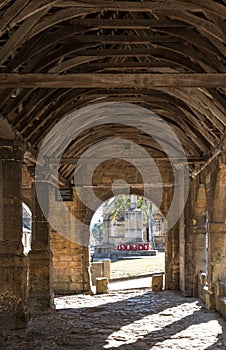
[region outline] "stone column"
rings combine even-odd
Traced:
[[[165,288],[171,290],[179,290],[179,222],[177,222],[174,226],[174,227],[169,230],[166,235],[166,250],[165,277]]]
[[[48,214],[49,202],[49,190],[48,175],[49,177],[48,169],[45,168],[39,171],[39,175],[35,174],[35,168],[33,167],[29,169],[31,175],[32,187],[32,239],[31,250],[28,255],[29,259],[29,309],[31,313],[34,313],[48,311],[54,309],[54,305],[52,287],[52,254],[50,248],[49,232],[50,232],[48,221],[43,213]],[[42,194],[43,202],[46,207],[41,209],[37,196],[36,190],[39,190]]]
[[[26,259],[23,253],[22,240],[22,193],[21,189],[22,183],[22,163],[23,153],[20,144],[15,141],[0,140],[0,145],[0,331],[22,328],[26,325],[26,314],[25,310],[26,296],[27,271],[26,264]]]
[[[89,225],[85,220],[86,209],[80,200],[75,189],[73,189],[73,201],[64,201],[66,202],[55,201],[55,191],[52,191],[51,197],[50,210],[51,221],[55,221],[51,235],[51,249],[53,252],[53,284],[54,292],[59,293],[71,293],[75,294],[80,293],[91,293],[91,281],[89,271]]]
[[[213,289],[215,282],[219,280],[225,282],[226,282],[226,199],[226,165],[222,164],[219,168],[219,172],[216,185],[214,196],[214,200],[212,204],[212,214],[209,226],[210,237],[209,238],[209,259],[208,280],[209,288]]]
[[[193,292],[193,296],[198,296],[200,289],[200,285],[205,286],[201,282],[206,281],[206,276],[204,279],[204,275],[207,274],[207,270],[206,266],[207,262],[207,247],[208,221],[208,215],[206,199],[206,192],[205,187],[203,183],[197,183],[195,195],[194,209],[193,228],[193,253],[192,258],[193,256],[194,274],[193,279],[194,283]]]
[[[179,220],[174,225],[174,226],[167,230],[166,234],[165,243],[165,289],[174,290],[179,290]],[[164,208],[162,211],[166,218],[168,213],[173,196],[173,192],[172,188],[164,189]],[[172,220],[172,215],[171,218]],[[168,222],[167,225],[168,227]]]
[[[188,186],[187,179],[186,169],[183,164],[179,164],[175,166],[174,183],[174,188],[169,188],[165,190],[167,195],[165,200],[167,211],[168,225],[169,229],[166,235],[166,242],[165,271],[166,269],[165,283],[166,289],[178,290],[180,289],[185,293],[185,280],[184,276],[185,272],[185,252],[187,248],[186,245],[185,225],[184,214],[183,210],[187,199],[187,190],[186,186]]]
[[[194,250],[196,243],[194,240],[193,222],[194,210],[194,180],[190,180],[190,186],[187,201],[184,210],[184,215],[182,215],[183,222],[184,228],[181,227],[181,234],[180,232],[181,237],[180,241],[181,249],[180,257],[181,263],[180,269],[181,277],[181,290],[185,296],[192,296],[195,291],[194,285],[196,284],[194,280],[194,260],[193,256]],[[183,251],[182,249],[183,246]],[[183,284],[183,289],[182,287]]]

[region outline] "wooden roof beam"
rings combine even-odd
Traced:
[[[94,10],[103,11],[103,9],[107,10],[116,11],[144,12],[153,11],[178,11],[178,9],[185,10],[189,8],[190,10],[197,11],[204,9],[214,13],[225,13],[225,7],[217,3],[213,3],[210,1],[205,0],[201,0],[197,3],[198,2],[194,0],[190,1],[180,1],[179,3],[175,2],[166,1],[162,2],[158,1],[144,2],[120,1],[114,2],[111,0],[92,0],[90,1],[86,0],[82,0],[76,1],[69,0],[65,1],[60,1],[53,6],[58,7],[83,7],[88,8]]]
[[[167,87],[194,87],[213,88],[226,87],[226,73],[166,73],[162,74],[148,73],[134,73],[110,74],[100,73],[60,74],[30,73],[26,74],[10,73],[0,73],[0,87],[6,88],[10,87],[13,88],[17,87],[24,88],[90,88],[144,88]]]

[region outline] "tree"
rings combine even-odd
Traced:
[[[92,233],[93,237],[97,240],[100,246],[101,246],[103,238],[103,223],[99,221],[93,225],[92,229]]]
[[[140,196],[136,196],[136,208],[142,210],[143,222],[147,227],[147,238],[151,243],[153,248],[155,246],[154,239],[153,224],[154,226],[154,219],[152,214],[157,208],[153,203],[146,199]],[[121,212],[122,216],[126,209],[127,210],[133,210],[131,205],[132,200],[130,195],[119,195],[110,200],[106,202],[106,212],[111,213],[111,219],[113,223],[116,222],[118,217]]]
[[[123,195],[119,195],[119,196],[114,197],[114,201],[112,202],[113,206],[112,211],[112,220],[113,222],[116,221],[118,215],[121,209],[128,209],[130,205],[130,196]]]

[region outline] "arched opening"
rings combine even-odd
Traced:
[[[115,280],[126,280],[144,277],[149,278],[149,286],[151,281],[150,277],[157,272],[163,274],[165,270],[165,232],[164,230],[165,220],[160,210],[155,204],[143,197],[135,195],[117,195],[104,202],[97,210],[93,216],[90,226],[90,249],[91,271],[92,284],[95,285],[95,281],[96,277],[101,277],[105,275],[104,269],[107,263],[106,260],[110,263],[110,276],[107,268],[108,276],[112,284]],[[140,286],[146,286],[147,280],[140,281]],[[128,289],[129,283],[124,283],[124,287]]]
[[[72,222],[66,210],[57,209],[58,203],[53,205],[53,221],[50,225],[55,228],[56,233],[63,232],[65,238],[76,241],[82,248],[82,257],[78,264],[80,270],[86,270],[85,274],[87,277],[89,271],[88,250],[90,214],[98,208],[103,201],[115,195],[116,190],[124,191],[129,189],[129,193],[144,196],[154,201],[160,208],[167,221],[167,228],[169,233],[167,239],[167,258],[166,286],[170,289],[179,289],[179,230],[176,224],[183,210],[187,195],[188,169],[186,162],[185,152],[179,139],[170,127],[160,116],[141,106],[127,103],[106,102],[104,103],[92,104],[77,110],[66,117],[51,130],[43,143],[39,153],[50,159],[54,158],[54,163],[51,169],[53,178],[57,178],[59,172],[70,181],[70,186],[75,190],[80,201],[74,201],[72,210],[75,216],[77,226],[75,231],[68,223]],[[69,262],[61,259],[71,259],[71,257],[61,257],[55,253],[53,257],[55,266],[65,265],[60,277],[65,279],[65,270]],[[67,280],[64,284],[65,291],[74,284],[74,290],[78,291],[77,285],[71,273],[67,272]],[[87,278],[80,278],[81,291],[88,285]],[[61,219],[64,214],[69,218],[61,224]],[[61,249],[65,250],[63,242],[60,242]],[[58,285],[57,271],[55,280]],[[58,135],[56,144],[54,135]]]
[[[26,256],[31,249],[31,245],[32,229],[32,215],[31,211],[27,205],[23,202],[22,205],[22,234],[23,252]]]

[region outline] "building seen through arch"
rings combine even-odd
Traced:
[[[163,244],[156,232],[164,232],[165,268],[165,289],[179,291],[188,297],[200,297],[207,309],[216,310],[226,318],[226,98],[225,2],[221,0],[191,1],[187,0],[153,1],[143,0],[69,1],[1,0],[0,5],[0,248],[0,333],[7,334],[12,330],[26,328],[30,315],[54,310],[54,294],[92,294],[90,274],[91,264],[89,250],[91,220],[98,208],[109,199],[120,195],[137,196],[153,202],[160,212],[152,211],[154,223],[153,230],[144,230],[139,209],[129,208],[104,222],[109,231],[104,240],[113,245],[117,239],[127,241],[132,236],[134,240],[148,241],[157,248]],[[27,204],[32,214],[31,249],[25,253],[24,247],[27,236],[23,238],[23,221],[22,202]]]
[[[124,256],[138,253],[143,254],[154,254],[154,250],[165,251],[165,245],[164,219],[159,209],[150,202],[141,197],[120,195],[122,196],[117,196],[105,202],[99,210],[102,214],[96,223],[91,224],[91,247],[95,249],[96,253],[95,256],[104,257],[117,257],[122,251]]]

